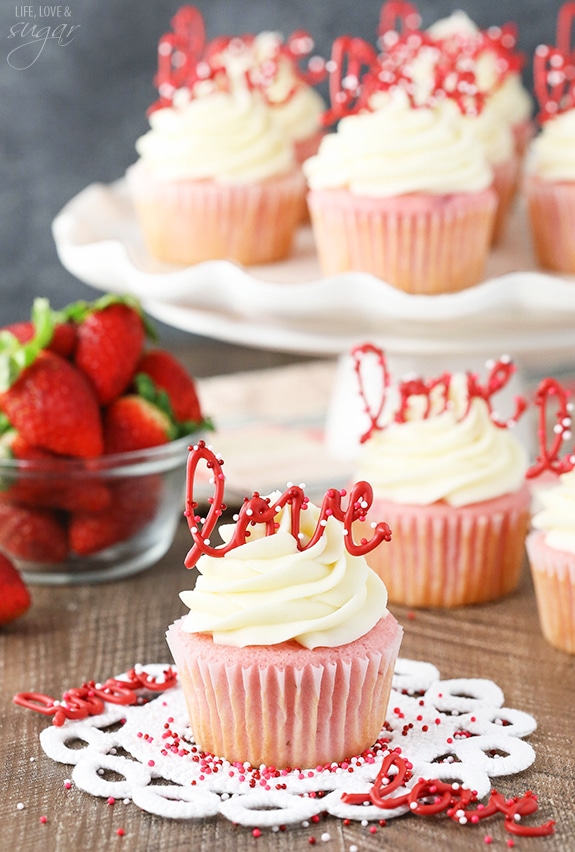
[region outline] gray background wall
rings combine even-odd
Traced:
[[[157,96],[152,84],[158,37],[169,28],[169,20],[182,3],[177,0],[72,0],[67,4],[32,0],[32,5],[0,0],[0,325],[26,317],[34,295],[47,295],[56,308],[76,298],[93,298],[98,294],[64,271],[57,257],[50,230],[51,220],[68,200],[93,181],[110,182],[120,177],[135,158],[134,140],[147,129],[146,108]],[[303,26],[315,37],[317,52],[327,56],[334,38],[344,33],[361,36],[373,42],[382,0],[197,0],[207,24],[208,36],[273,29],[288,33]],[[460,7],[482,27],[512,20],[518,21],[520,48],[531,57],[537,43],[554,41],[559,0],[421,0],[418,4],[424,26]],[[67,33],[61,27],[76,27],[71,42],[59,45],[57,38],[49,39],[33,63],[39,45],[13,50],[31,39],[21,36],[20,22],[51,27],[51,33]],[[182,333],[161,329],[170,339],[182,338]],[[530,59],[525,74],[530,84]]]

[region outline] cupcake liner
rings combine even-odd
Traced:
[[[156,181],[139,163],[127,171],[128,182],[145,242],[151,254],[164,261],[179,264],[190,265],[213,259],[226,259],[246,265],[274,262],[287,256],[291,249],[294,232],[300,218],[304,180],[299,168],[285,175],[271,178],[258,184],[235,186],[222,186],[208,180],[198,181]]]
[[[516,156],[511,159],[493,166],[493,187],[497,195],[497,204],[492,233],[492,244],[496,245],[500,242],[504,235],[512,204],[517,193],[520,163],[520,159]]]
[[[419,607],[451,607],[483,602],[499,598],[513,591],[519,583],[524,556],[524,545],[529,517],[530,491],[525,487],[518,492],[456,509],[443,502],[427,506],[406,506],[379,499],[375,500],[371,512],[388,523],[392,531],[392,540],[366,555],[366,560],[386,584],[390,602]]]
[[[530,119],[526,119],[512,125],[512,131],[515,144],[515,148],[517,153],[522,160],[528,148],[529,144],[534,136],[536,131],[536,124]]]
[[[526,545],[535,591],[540,624],[544,638],[553,646],[571,654],[575,654],[575,555],[549,547],[545,542],[545,535],[541,530],[528,534]]]
[[[210,636],[187,633],[181,629],[182,620],[174,623],[167,632],[167,641],[177,666],[195,739],[200,748],[234,762],[248,762],[253,766],[312,767],[346,759],[361,753],[375,742],[385,719],[395,664],[402,636],[402,629],[390,613],[365,635],[344,646],[308,650],[293,640],[268,647],[252,646],[241,648],[215,644]]]
[[[525,181],[524,187],[527,200],[528,216],[537,260],[542,267],[556,271],[571,274],[575,274],[575,241],[573,237],[575,233],[575,183],[545,181],[535,176],[529,176]]]
[[[321,269],[325,276],[351,271],[371,273],[404,292],[428,295],[458,291],[481,282],[491,237],[497,201],[495,191],[490,188],[482,192],[440,196],[414,194],[388,198],[357,197],[345,190],[311,190],[308,194],[308,203]]]

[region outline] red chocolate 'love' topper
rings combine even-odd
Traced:
[[[294,86],[284,94],[282,102],[289,100],[302,84],[313,85],[321,81],[326,75],[325,61],[319,56],[309,57],[307,68],[300,67],[300,61],[309,56],[314,46],[313,40],[307,32],[300,30],[292,33],[285,42],[278,36],[275,40],[270,36],[270,53],[257,59],[253,49],[256,37],[250,34],[238,36],[221,36],[207,42],[204,22],[201,12],[194,6],[188,5],[182,7],[171,20],[172,31],[160,37],[158,48],[158,69],[154,81],[161,97],[149,108],[148,113],[172,104],[175,91],[185,88],[193,98],[195,85],[210,81],[216,90],[227,91],[231,89],[231,74],[224,53],[246,56],[246,66],[243,76],[246,87],[252,90],[257,89],[266,99],[268,90],[277,76],[281,63],[289,62],[294,78]]]
[[[186,515],[194,544],[186,556],[185,564],[189,569],[195,565],[201,554],[222,557],[231,550],[245,543],[250,534],[249,527],[259,524],[264,525],[266,536],[273,535],[279,527],[275,517],[281,509],[288,506],[290,513],[290,531],[297,543],[298,550],[303,551],[313,546],[320,538],[330,516],[343,523],[343,533],[346,548],[351,555],[363,555],[391,537],[390,527],[384,522],[373,525],[374,533],[371,539],[362,538],[358,543],[353,539],[352,526],[355,521],[364,521],[373,499],[372,487],[365,481],[358,482],[350,490],[346,509],[341,504],[346,490],[329,489],[324,496],[315,530],[309,541],[304,542],[300,529],[300,516],[302,511],[307,509],[309,500],[300,486],[290,485],[279,498],[272,501],[270,497],[263,497],[255,491],[251,498],[245,498],[236,519],[236,524],[233,536],[224,546],[212,547],[209,542],[209,537],[227,505],[223,502],[225,478],[222,471],[223,461],[201,440],[190,448],[187,467]],[[214,495],[207,500],[211,505],[207,515],[203,520],[197,513],[198,504],[193,497],[194,481],[198,465],[202,460],[212,472],[212,481],[215,487]]]
[[[401,32],[419,29],[421,22],[421,17],[416,6],[406,0],[387,0],[381,7],[379,20],[378,33],[380,40],[387,32]]]
[[[539,425],[538,430],[539,454],[535,462],[526,472],[527,478],[533,478],[546,471],[561,474],[571,471],[575,466],[575,447],[569,451],[560,459],[560,453],[566,442],[570,441],[572,437],[572,420],[573,404],[569,402],[570,393],[556,380],[552,378],[545,378],[540,383],[536,392],[534,402],[539,410]],[[549,418],[547,409],[548,403],[555,403],[556,409],[553,419],[555,420],[552,430],[553,436],[549,442],[548,432]]]
[[[573,24],[575,20],[575,2],[565,2],[560,8],[557,15],[556,38],[556,47],[565,55],[572,55],[574,51],[572,42],[573,40]]]
[[[572,109],[575,104],[575,61],[573,57],[559,49],[548,45],[539,45],[535,50],[533,63],[534,83],[534,90],[540,109],[537,118],[540,124],[565,111]]]
[[[383,350],[372,344],[365,344],[353,348],[351,353],[357,378],[359,394],[364,404],[364,410],[369,419],[370,425],[360,439],[362,443],[369,439],[375,431],[382,431],[390,422],[405,423],[409,416],[411,397],[423,398],[425,405],[419,418],[424,419],[443,413],[450,405],[449,395],[453,377],[451,373],[445,373],[436,378],[426,379],[419,377],[409,378],[396,383],[398,397],[392,416],[387,416],[385,424],[382,419],[392,379]],[[489,365],[490,371],[486,382],[482,384],[477,373],[466,372],[467,405],[460,416],[461,421],[469,412],[473,399],[478,398],[485,401],[492,421],[498,428],[508,428],[514,425],[526,409],[527,403],[524,397],[519,396],[515,398],[515,409],[512,415],[504,420],[495,413],[492,406],[492,398],[496,393],[507,385],[516,369],[509,356],[502,356],[499,360]],[[376,404],[372,409],[365,386],[364,373],[367,359],[373,357],[381,373],[381,383]]]

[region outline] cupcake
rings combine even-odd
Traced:
[[[364,517],[370,502],[370,487],[360,482],[350,493],[348,509],[342,510],[340,491],[328,491],[320,509],[310,504],[300,487],[291,486],[281,495],[246,498],[235,524],[220,527],[224,544],[213,548],[207,541],[220,512],[223,483],[220,460],[201,442],[191,449],[188,471],[187,512],[194,542],[185,562],[188,567],[196,564],[199,574],[194,590],[180,594],[190,612],[169,627],[167,637],[185,695],[193,735],[200,748],[235,762],[282,767],[313,767],[359,755],[374,743],[384,722],[402,630],[387,608],[387,594],[383,581],[368,567],[363,553],[389,537],[389,528],[383,523],[370,530],[370,539],[355,543],[352,526],[357,517]],[[200,533],[192,491],[194,472],[202,458],[214,472],[216,493]]]
[[[246,265],[278,261],[289,255],[295,229],[300,218],[304,182],[290,141],[286,139],[261,91],[248,85],[242,61],[222,63],[208,46],[200,49],[187,30],[179,32],[176,26],[175,40],[165,35],[159,44],[160,62],[157,80],[161,96],[149,114],[150,130],[135,143],[140,159],[127,171],[127,181],[146,246],[154,257],[170,263],[188,265],[215,259],[226,259]],[[170,51],[185,56],[184,77],[168,63]]]
[[[521,74],[524,59],[516,49],[517,41],[516,28],[512,23],[491,27],[484,31],[480,30],[464,11],[458,10],[435,23],[426,31],[435,41],[446,48],[463,52],[474,57],[476,83],[480,91],[486,98],[486,102],[497,116],[499,123],[510,130],[518,158],[522,157],[534,132],[532,117],[532,99],[522,81]]]
[[[424,103],[416,102],[411,85],[405,82],[406,65],[401,63],[401,54],[397,53],[373,64],[360,81],[358,100],[350,106],[332,87],[333,107],[330,116],[335,119],[347,109],[352,113],[342,116],[335,132],[323,138],[317,155],[303,163],[309,187],[308,202],[321,269],[326,276],[349,271],[369,272],[395,287],[409,293],[430,295],[458,291],[481,282],[491,237],[497,200],[492,186],[493,176],[480,141],[464,120],[456,101],[435,87]],[[350,50],[358,51],[358,40],[352,40]],[[343,58],[333,64],[340,71]],[[337,43],[333,55],[342,51]]]
[[[484,385],[473,373],[444,374],[436,379],[411,378],[394,384],[386,369],[384,353],[372,346],[355,348],[353,354],[360,377],[364,358],[376,356],[383,366],[382,401],[375,415],[370,415],[370,429],[364,434],[355,472],[369,477],[373,487],[375,512],[384,514],[394,532],[391,545],[365,557],[386,584],[391,602],[420,607],[451,607],[493,600],[514,591],[520,579],[529,514],[530,494],[524,480],[527,462],[525,450],[509,430],[525,406],[519,399],[514,417],[504,422],[498,420],[491,407],[491,396],[507,383],[514,369],[507,358],[495,363]]]
[[[537,97],[541,108],[538,118],[542,128],[530,145],[526,161],[524,188],[527,201],[528,217],[537,261],[542,267],[557,272],[571,274],[575,273],[575,176],[575,67],[572,58],[551,47],[539,46],[536,50],[534,61],[534,73]]]
[[[545,379],[540,384],[536,397],[542,416],[540,435],[543,446],[540,456],[527,473],[528,478],[534,478],[548,471],[559,475],[559,479],[551,486],[541,490],[538,497],[542,506],[532,519],[532,529],[527,538],[526,547],[535,590],[540,625],[544,637],[552,646],[575,655],[575,451],[567,452],[563,459],[559,459],[559,452],[567,441],[572,440],[571,423],[573,405],[567,402],[568,395],[558,382],[552,379]],[[545,449],[546,426],[545,411],[549,396],[557,407],[557,423],[553,431],[553,446],[549,451]]]

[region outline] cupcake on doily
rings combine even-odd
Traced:
[[[462,113],[478,110],[477,90],[469,83],[462,95],[457,86],[470,75],[453,55],[438,61],[439,52],[423,33],[410,32],[379,55],[363,40],[344,36],[334,42],[330,69],[331,108],[325,120],[339,121],[336,132],[323,138],[318,154],[303,164],[310,190],[307,198],[322,272],[327,275],[350,271],[368,272],[409,293],[430,295],[458,291],[481,282],[492,233],[497,199],[492,187],[493,175],[481,143]],[[423,96],[411,73],[419,61],[426,62],[431,50],[434,59],[429,65],[432,80]]]
[[[163,36],[159,44],[159,61],[156,82],[161,96],[149,112],[151,130],[135,143],[140,159],[127,171],[127,180],[146,245],[153,256],[172,263],[188,265],[211,259],[228,259],[245,265],[278,261],[289,254],[295,229],[300,219],[304,181],[295,158],[293,143],[285,136],[265,97],[264,84],[248,74],[249,62],[246,48],[222,52],[220,43],[205,44],[202,16],[192,7],[183,7],[172,21],[174,31]]]
[[[566,54],[561,49],[541,44],[536,50],[534,58],[535,91],[541,108],[538,117],[541,127],[540,132],[531,143],[526,161],[525,192],[527,198],[529,219],[536,257],[541,267],[568,274],[575,274],[575,170],[575,62],[572,54]]]
[[[347,509],[342,509],[342,493],[333,489],[327,492],[320,509],[312,505],[298,485],[264,499],[256,493],[244,502],[234,525],[220,528],[225,544],[213,548],[208,539],[222,510],[223,478],[220,461],[201,441],[191,449],[188,472],[187,516],[195,543],[186,560],[187,567],[197,566],[200,575],[193,590],[180,595],[191,612],[168,628],[167,640],[177,665],[197,745],[231,761],[282,768],[324,765],[360,754],[374,743],[384,722],[402,630],[387,609],[387,593],[382,580],[368,567],[363,554],[390,537],[389,527],[382,522],[356,543],[352,525],[368,511],[372,491],[367,483],[358,483],[350,492]],[[208,515],[201,525],[192,491],[195,469],[203,459],[211,470],[216,491]]]
[[[568,401],[569,395],[557,380],[547,378],[540,383],[536,396],[536,403],[540,410],[541,419],[539,432],[541,447],[540,456],[527,472],[527,476],[533,479],[548,472],[558,475],[558,481],[541,489],[537,499],[542,505],[531,520],[533,529],[528,535],[526,544],[535,590],[540,623],[543,635],[551,645],[575,655],[575,447],[559,456],[566,445],[572,445],[572,422],[573,404]],[[547,422],[547,407],[548,403],[556,409],[552,424]],[[552,435],[549,448],[547,444],[548,429]]]
[[[360,391],[371,426],[363,437],[355,473],[369,478],[374,490],[374,510],[385,517],[394,533],[390,546],[368,554],[366,559],[387,585],[390,601],[411,606],[456,606],[493,600],[514,591],[520,579],[529,514],[530,493],[525,481],[527,454],[510,429],[526,404],[518,398],[514,417],[502,422],[492,410],[491,396],[507,384],[514,368],[507,358],[493,364],[485,384],[473,373],[444,374],[435,379],[411,378],[394,383],[388,371],[384,353],[373,345],[364,345],[353,350]],[[372,408],[368,402],[361,375],[367,358],[377,358],[382,372],[379,402]]]

